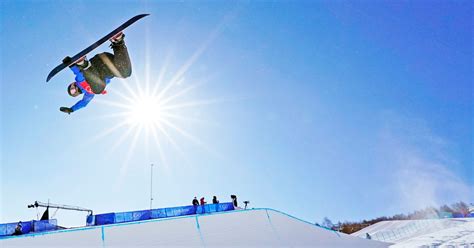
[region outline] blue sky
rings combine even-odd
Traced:
[[[25,207],[37,200],[92,208],[96,213],[149,208],[150,180],[150,164],[154,163],[153,208],[188,205],[194,196],[205,196],[208,201],[216,194],[221,201],[229,200],[229,194],[237,194],[240,200],[250,200],[252,207],[270,207],[312,222],[320,221],[326,216],[333,220],[355,220],[399,213],[456,201],[474,202],[473,139],[473,86],[472,9],[470,1],[327,1],[261,2],[85,1],[2,1],[0,11],[1,144],[0,222],[33,219],[37,213]],[[66,94],[66,87],[73,79],[72,71],[64,70],[46,84],[46,75],[67,55],[74,55],[129,18],[140,13],[152,14],[124,31],[133,66],[133,76],[126,80],[114,79],[107,88],[109,93],[95,98],[88,107],[68,116],[58,111],[60,106],[71,106],[77,101]],[[167,99],[168,116],[156,116],[161,124],[141,128],[127,124],[130,118],[123,114],[126,107],[135,105],[125,99],[150,94],[154,88]],[[83,224],[86,218],[82,214],[58,211],[59,224]],[[106,43],[90,54],[109,50]]]

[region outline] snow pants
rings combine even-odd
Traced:
[[[91,65],[90,67],[82,71],[84,76],[86,80],[90,85],[92,90],[95,94],[99,94],[105,89],[106,85],[106,78],[110,79],[114,77],[125,78],[129,77],[132,71],[131,64],[127,48],[124,43],[117,45],[112,45],[112,47],[114,54],[106,52],[95,55],[90,61]]]

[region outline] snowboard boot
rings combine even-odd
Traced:
[[[111,38],[109,39],[111,42],[110,48],[111,46],[111,48],[125,45],[124,39],[125,35],[123,32],[119,32]]]
[[[84,56],[82,57],[76,61],[74,63],[82,70],[87,70],[91,65],[91,63],[87,60],[86,56]]]

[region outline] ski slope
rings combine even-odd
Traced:
[[[374,240],[384,241],[394,243],[393,248],[406,247],[474,247],[474,218],[451,218],[447,219],[410,220],[388,221],[383,221],[370,226],[350,235],[364,238],[368,232]]]
[[[195,215],[163,219],[156,219],[136,222],[86,227],[35,234],[28,234],[21,236],[11,236],[6,239],[0,240],[0,247],[107,247],[174,247],[178,246],[187,247],[318,247],[387,247],[391,244],[356,237],[340,233],[320,227],[275,210],[269,209],[250,209],[199,215]]]

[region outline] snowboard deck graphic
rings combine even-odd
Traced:
[[[54,68],[48,75],[46,81],[47,82],[58,73],[65,68],[72,65],[75,62],[82,57],[86,55],[105,42],[111,38],[116,34],[122,31],[137,21],[143,18],[144,17],[150,15],[148,14],[141,14],[133,17],[112,31],[94,43],[77,54],[70,58],[71,63],[67,64],[63,62]]]

